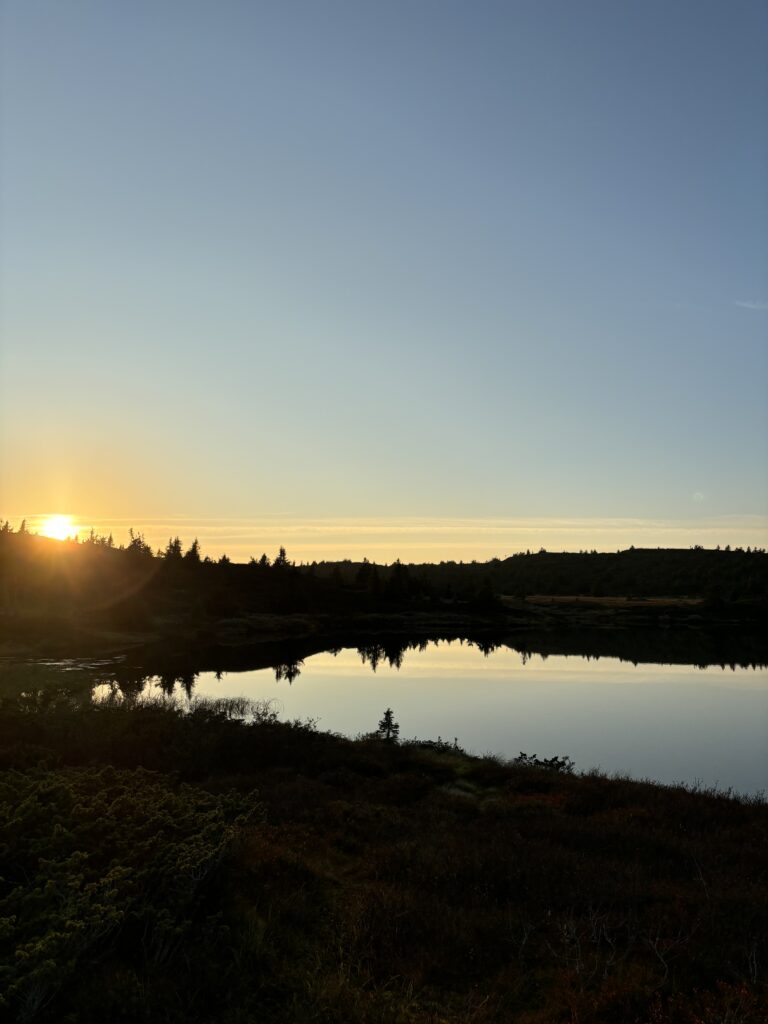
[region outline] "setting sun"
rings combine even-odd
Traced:
[[[43,536],[59,540],[64,540],[77,535],[78,531],[73,521],[72,516],[66,515],[55,515],[47,518],[41,523],[40,532]]]

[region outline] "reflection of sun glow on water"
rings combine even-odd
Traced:
[[[78,530],[73,520],[72,516],[57,514],[46,518],[42,521],[39,531],[41,535],[54,539],[63,540],[77,536]]]
[[[496,681],[503,684],[535,676],[543,683],[549,680],[558,683],[588,678],[591,684],[619,685],[623,681],[642,680],[644,684],[668,685],[670,678],[679,679],[680,683],[698,687],[711,683],[720,687],[766,687],[766,674],[763,668],[730,668],[715,664],[702,667],[685,664],[634,663],[609,656],[587,658],[579,655],[543,655],[536,653],[524,654],[505,643],[485,655],[475,644],[456,640],[431,642],[424,650],[407,649],[403,652],[401,667],[393,666],[383,653],[374,672],[379,678],[418,677],[441,679],[455,678],[462,679],[477,678],[480,672],[484,682]],[[345,647],[337,653],[325,652],[307,657],[302,668],[304,681],[310,676],[365,679],[374,674],[370,662],[363,662],[359,650]],[[243,673],[224,673],[234,683]]]
[[[390,664],[382,645],[317,653],[298,663],[299,672],[289,686],[282,664],[279,676],[275,668],[147,677],[142,694],[151,700],[175,700],[182,709],[198,699],[244,698],[267,702],[283,721],[315,721],[320,729],[355,737],[375,728],[385,708],[392,707],[401,726],[401,738],[457,739],[462,747],[480,755],[487,751],[512,759],[522,750],[542,756],[569,755],[581,771],[599,764],[605,770],[674,784],[681,779],[753,793],[767,788],[768,766],[765,736],[768,719],[768,672],[763,668],[752,669],[630,663],[611,657],[589,660],[580,656],[526,654],[505,645],[487,654],[468,642],[443,642],[401,650],[393,642],[390,653],[400,669]],[[114,679],[102,678],[93,697],[104,700],[122,697],[119,672]],[[129,675],[125,695],[129,702],[140,689],[141,680]]]

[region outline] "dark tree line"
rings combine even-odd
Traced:
[[[318,574],[313,566],[295,566],[282,546],[272,560],[266,553],[245,563],[234,563],[224,554],[216,561],[203,556],[196,538],[186,550],[179,537],[170,538],[165,548],[155,553],[140,532],[130,531],[128,544],[117,546],[111,537],[90,536],[84,541],[59,541],[30,533],[24,528],[14,531],[8,523],[0,524],[0,615],[63,618],[90,626],[99,623],[138,630],[164,624],[172,631],[172,626],[204,628],[205,623],[254,613],[359,612],[396,609],[428,600],[429,590],[412,581],[405,565],[370,570],[382,576],[381,584],[368,586],[364,582],[344,579],[340,573]]]
[[[697,546],[687,549],[630,549],[617,552],[525,552],[503,559],[469,563],[450,561],[386,567],[364,562],[319,563],[313,570],[320,576],[335,575],[343,581],[378,589],[396,573],[404,573],[405,587],[466,599],[490,594],[524,598],[540,595],[559,595],[603,597],[682,597],[703,598],[711,602],[764,601],[768,599],[768,557],[764,549],[706,549]]]
[[[233,563],[225,554],[216,561],[203,555],[197,538],[186,548],[179,537],[170,538],[165,548],[155,553],[140,532],[130,531],[128,544],[117,546],[112,538],[92,534],[84,541],[57,541],[30,533],[23,524],[17,531],[0,522],[0,616],[49,617],[89,626],[96,624],[132,629],[161,628],[166,633],[204,630],[209,623],[230,620],[233,642],[237,642],[237,619],[252,613],[292,614],[297,613],[363,614],[413,610],[439,610],[496,615],[537,595],[623,596],[640,600],[659,596],[702,598],[709,607],[764,604],[768,599],[768,557],[764,550],[634,549],[613,553],[525,553],[481,563],[402,564],[380,565],[365,560],[295,565],[282,546],[272,560],[266,553],[245,563]]]

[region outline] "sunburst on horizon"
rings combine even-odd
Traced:
[[[54,539],[63,540],[76,537],[78,533],[78,529],[71,515],[57,514],[45,518],[41,523],[39,529],[39,533],[43,536]]]

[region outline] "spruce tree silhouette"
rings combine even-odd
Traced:
[[[284,569],[290,566],[285,547],[281,546],[277,555],[273,563],[273,567],[279,569]]]
[[[192,544],[186,553],[184,554],[183,559],[187,564],[199,564],[201,561],[199,540],[195,538]]]
[[[167,562],[179,562],[182,558],[182,544],[180,538],[177,536],[170,539],[163,553],[163,556]]]
[[[391,708],[387,708],[382,719],[379,723],[377,733],[385,742],[394,743],[398,742],[399,732],[399,724],[394,721],[393,712]]]

